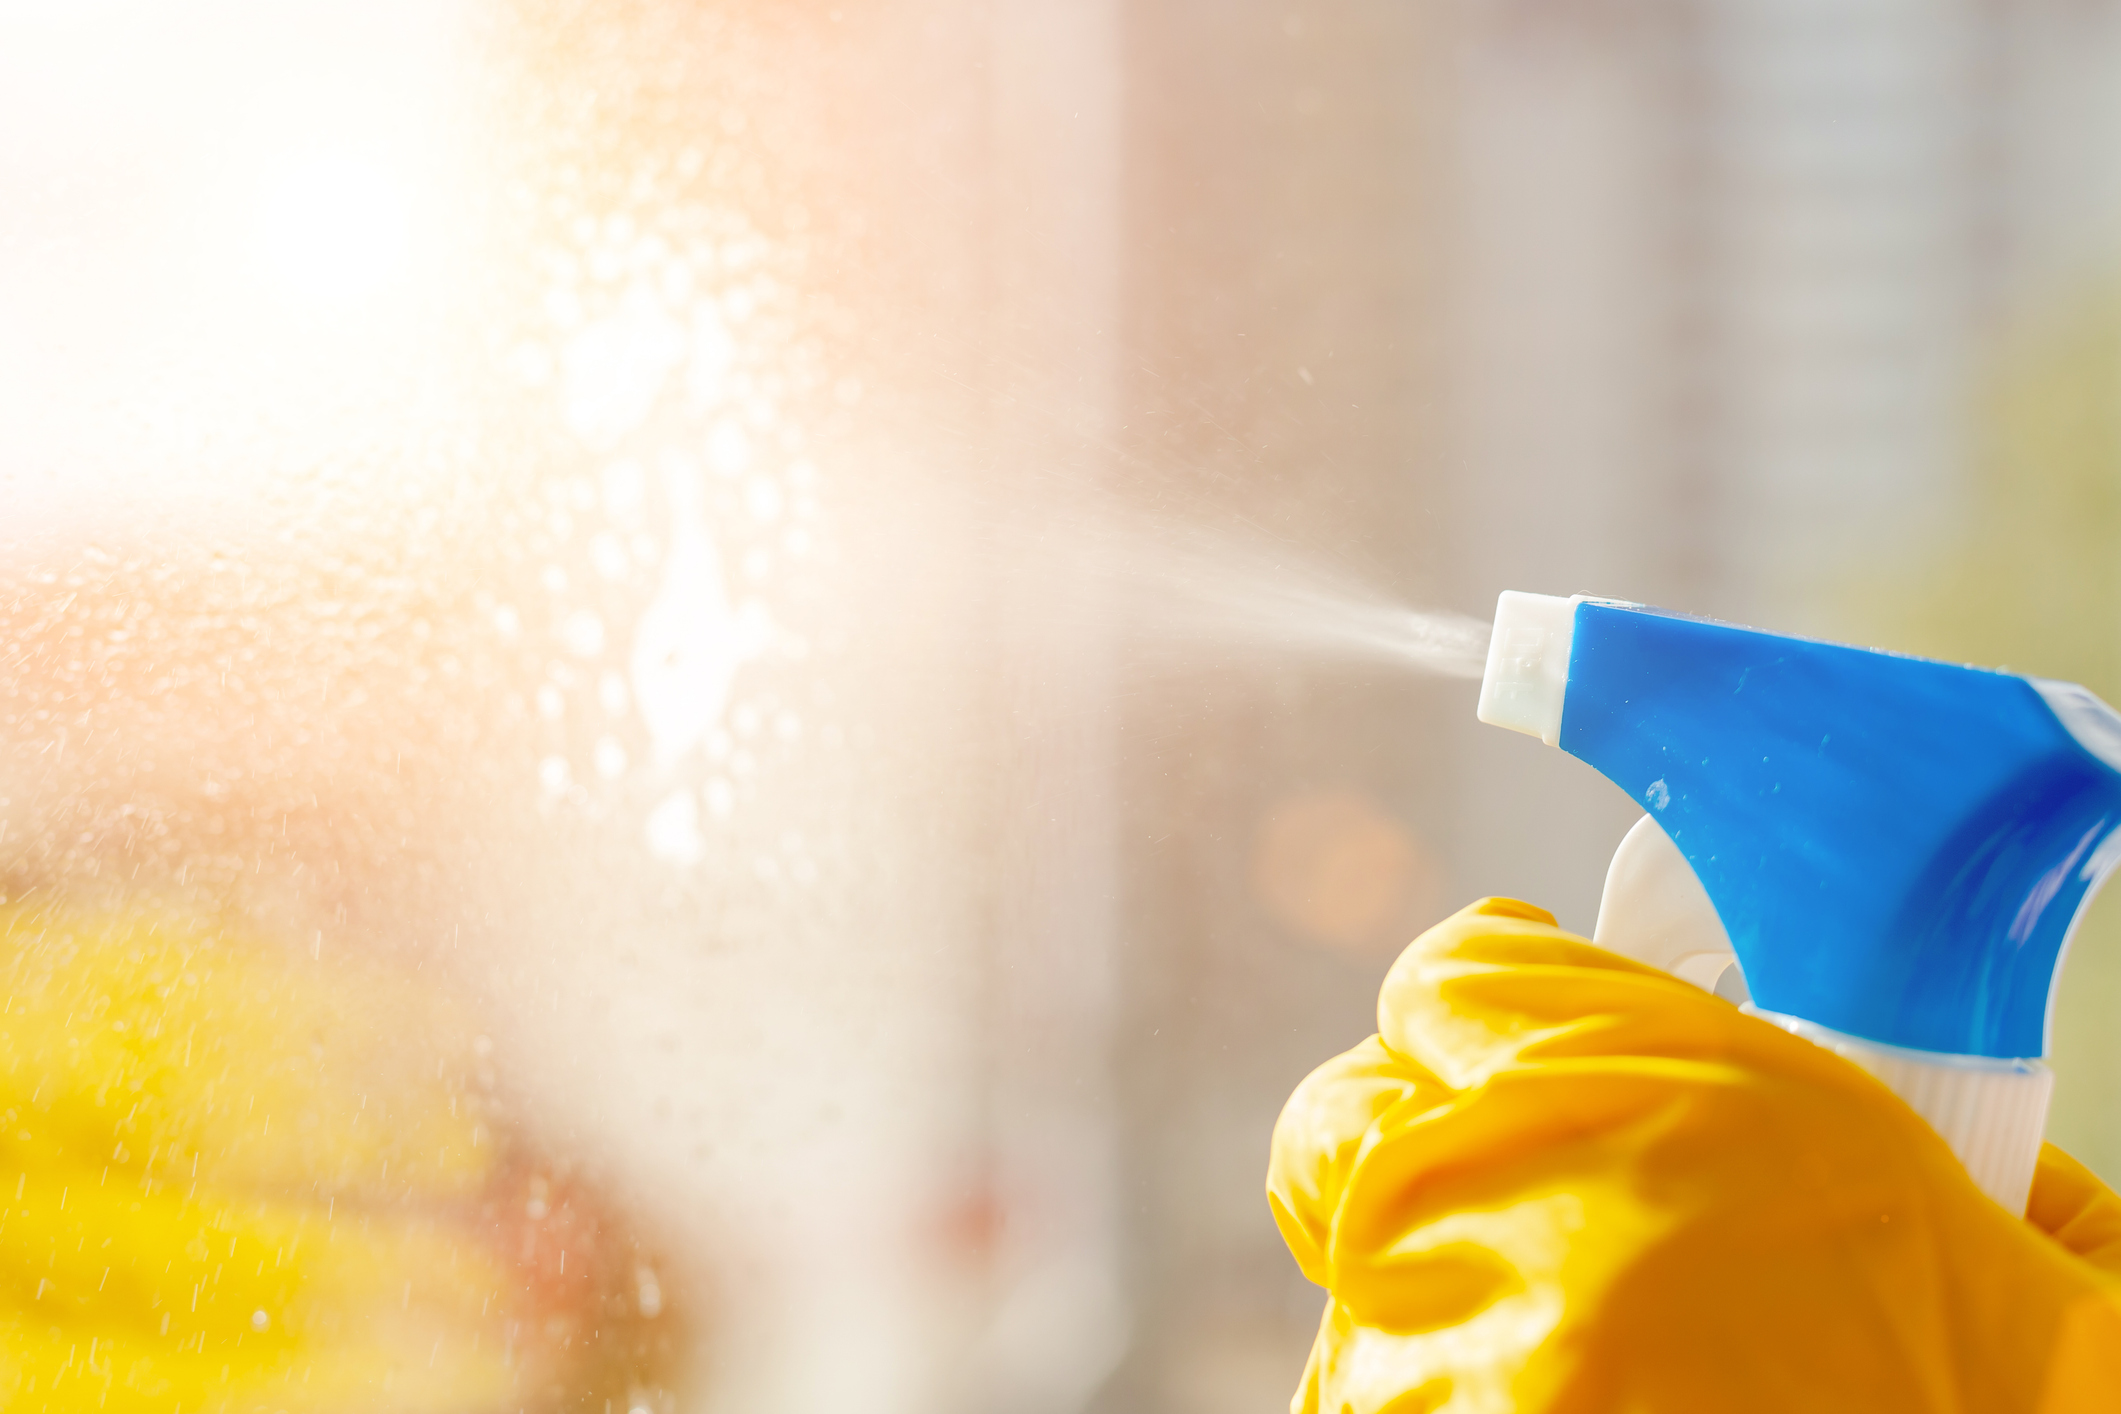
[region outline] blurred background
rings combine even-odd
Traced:
[[[1281,1408],[1296,1387],[1323,1295],[1299,1278],[1261,1197],[1267,1138],[1282,1099],[1313,1065],[1372,1031],[1375,989],[1399,946],[1443,914],[1488,892],[1538,901],[1588,931],[1607,859],[1636,810],[1589,769],[1478,725],[1470,683],[1334,644],[1336,616],[1433,607],[1483,619],[1502,588],[1599,594],[2083,682],[2121,700],[2121,6],[2107,0],[0,0],[0,903],[32,908],[10,945],[98,997],[147,954],[85,974],[52,909],[201,920],[216,955],[279,980],[198,1004],[239,1071],[315,1054],[304,1132],[352,1135],[387,1055],[396,1114],[480,1116],[468,1177],[393,1179],[274,1147],[261,1121],[228,1191],[291,1204],[326,1233],[359,1210],[436,1231],[484,1262],[512,1326],[485,1345],[478,1287],[434,1298],[467,1351],[506,1348],[516,1384],[392,1398],[389,1372],[435,1358],[399,1334],[308,1407],[1228,1414]],[[2058,1007],[2054,1139],[2121,1181],[2121,899],[2100,904],[2074,945]],[[291,1325],[298,1362],[353,1327]],[[10,1040],[24,1092],[59,1061]],[[164,1100],[179,1117],[214,1107],[172,1080]],[[47,1162],[24,1144],[0,1151],[0,1176]]]

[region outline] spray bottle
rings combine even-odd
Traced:
[[[1649,811],[1624,839],[1609,868],[1594,941],[1737,1000],[1762,1017],[1849,1057],[1893,1089],[1941,1133],[1985,1192],[2016,1213],[2024,1211],[2053,1083],[2046,1065],[2056,979],[2077,917],[2121,858],[2121,716],[2079,686],[1774,634],[1613,600],[1504,592],[1499,604],[1477,713],[1482,721],[1535,735],[1594,766]]]

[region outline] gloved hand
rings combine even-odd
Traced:
[[[200,1414],[253,1410],[316,1414],[463,1414],[521,1408],[604,1407],[626,1396],[625,1371],[604,1370],[613,1332],[641,1329],[636,1312],[599,1306],[615,1276],[631,1287],[635,1270],[612,1271],[613,1237],[590,1224],[562,1186],[511,1158],[479,1087],[473,1029],[401,969],[292,954],[214,923],[159,911],[0,907],[0,1409],[48,1414]]]
[[[1668,975],[1597,948],[1528,904],[1488,898],[1417,938],[1391,969],[1379,1000],[1379,1034],[1317,1070],[1293,1094],[1276,1127],[1267,1189],[1273,1214],[1304,1273],[1331,1294],[1294,1409],[1299,1414],[1547,1413],[1720,1414],[1724,1411],[2088,1414],[2121,1406],[2121,1201],[2057,1149],[2046,1149],[2024,1221],[1987,1199],[1927,1123],[1857,1066]]]

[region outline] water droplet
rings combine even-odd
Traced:
[[[784,509],[785,499],[780,485],[770,478],[760,477],[752,480],[747,490],[747,506],[753,518],[764,524],[771,524],[779,519]]]
[[[604,624],[598,615],[588,610],[580,610],[566,617],[561,626],[561,639],[569,651],[578,657],[593,658],[601,654],[605,644]]]
[[[608,580],[618,581],[624,578],[629,566],[629,561],[622,542],[617,535],[607,531],[598,533],[591,541],[589,548],[591,561],[598,573]]]
[[[643,1265],[636,1268],[637,1305],[642,1317],[652,1319],[660,1314],[663,1302],[659,1279],[652,1268]]]
[[[705,843],[700,830],[699,811],[695,796],[690,790],[682,789],[674,792],[652,811],[646,822],[646,841],[651,854],[657,859],[682,866],[694,864],[704,857]]]
[[[623,518],[640,509],[645,496],[646,478],[645,473],[638,463],[631,461],[618,461],[605,468],[600,477],[605,510],[612,516]]]
[[[739,423],[731,418],[719,423],[711,435],[708,446],[708,461],[711,468],[719,474],[726,476],[739,476],[750,468],[752,457],[750,438]]]

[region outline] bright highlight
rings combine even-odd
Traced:
[[[262,267],[278,294],[311,304],[350,304],[379,291],[405,272],[411,243],[412,215],[405,184],[383,163],[358,154],[324,153],[299,162],[271,188],[264,203],[258,231]]]

